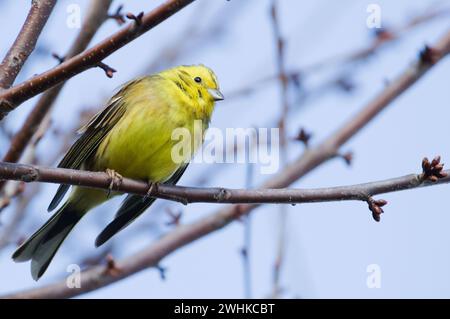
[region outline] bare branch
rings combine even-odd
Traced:
[[[88,69],[98,66],[98,63],[119,49],[165,20],[195,0],[168,0],[152,11],[146,14],[141,17],[139,28],[134,21],[93,47],[65,61],[54,68],[49,70],[7,90],[0,95],[0,119],[23,102],[36,95]]]
[[[116,10],[114,14],[108,14],[108,18],[113,19],[117,22],[118,25],[122,25],[126,23],[126,21],[123,14],[122,13],[123,5],[119,5],[119,6]]]
[[[10,87],[13,83],[24,64],[34,49],[37,41],[56,3],[56,0],[33,0],[31,3],[31,8],[25,21],[25,22],[12,46],[7,53],[0,65],[0,88],[6,89]]]
[[[450,182],[449,171],[442,170],[443,164],[437,164],[440,168],[438,173],[432,176],[437,178],[423,178],[429,173],[414,174],[392,179],[356,185],[311,189],[280,189],[276,188],[254,189],[238,189],[172,186],[160,184],[149,191],[149,187],[146,183],[125,178],[119,184],[115,185],[115,191],[155,197],[187,204],[196,202],[217,203],[232,203],[239,204],[248,203],[252,204],[279,203],[298,204],[302,203],[353,200],[361,200],[366,201],[373,195]],[[7,163],[0,162],[0,179],[16,180],[26,182],[43,182],[82,186],[109,190],[111,186],[111,178],[107,173],[58,168],[49,168],[31,165]]]
[[[100,62],[96,65],[100,68],[105,72],[105,74],[108,78],[112,78],[114,73],[118,71],[108,65],[102,62]]]
[[[270,11],[272,26],[276,51],[276,65],[281,94],[281,114],[277,125],[280,130],[280,162],[283,166],[286,164],[287,152],[287,136],[286,132],[287,122],[290,106],[288,95],[288,90],[289,80],[286,72],[285,53],[286,43],[282,36],[278,12],[279,10],[278,0],[272,0]],[[279,212],[278,239],[277,248],[273,278],[273,289],[272,297],[276,298],[280,289],[280,281],[281,273],[285,252],[286,240],[287,236],[286,232],[287,218],[287,211],[285,206],[279,206]]]

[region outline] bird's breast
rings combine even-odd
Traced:
[[[129,178],[160,182],[167,180],[182,164],[188,162],[203,143],[204,130],[207,128],[208,122],[200,120],[190,113],[188,108],[176,110],[169,105],[159,107],[150,106],[134,107],[124,116],[108,134],[100,145],[96,154],[97,170],[113,169],[123,176]]]

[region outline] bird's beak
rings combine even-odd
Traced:
[[[222,93],[217,89],[207,89],[210,95],[213,97],[214,101],[219,101],[224,100],[224,97]]]

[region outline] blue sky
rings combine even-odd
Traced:
[[[443,200],[449,191],[446,185],[381,196],[388,201],[381,223],[374,223],[365,203],[354,202],[309,204],[286,207],[288,218],[286,255],[281,280],[283,290],[282,297],[292,298],[355,297],[367,298],[450,297],[449,211]],[[104,61],[119,71],[110,80],[100,69],[93,69],[72,78],[58,99],[52,114],[55,128],[71,132],[81,109],[96,107],[105,101],[116,87],[160,61],[161,49],[176,44],[185,28],[195,22],[201,36],[181,39],[184,54],[169,65],[202,63],[214,69],[219,78],[224,95],[276,72],[275,53],[269,13],[270,1],[263,0],[231,1],[198,1]],[[350,168],[338,159],[329,161],[293,185],[297,187],[320,187],[364,182],[419,172],[421,158],[441,154],[444,163],[450,160],[450,148],[446,142],[450,127],[444,123],[448,117],[450,60],[446,59],[438,65],[369,124],[342,149],[354,151],[355,158]],[[450,1],[400,1],[330,0],[308,1],[280,0],[281,30],[286,42],[286,65],[289,70],[301,68],[366,46],[371,43],[373,31],[366,27],[367,7],[370,3],[380,4],[383,27],[403,25],[408,19],[438,5],[450,6]],[[149,269],[120,282],[88,294],[82,297],[193,298],[244,297],[241,249],[243,242],[243,223],[237,222],[178,251],[162,261],[162,266],[167,267],[167,279],[162,281],[157,270]],[[351,94],[330,90],[304,103],[298,101],[295,90],[290,90],[291,112],[288,121],[288,134],[293,137],[301,126],[313,132],[312,144],[318,143],[344,123],[411,63],[425,44],[432,44],[449,29],[448,17],[435,20],[409,32],[397,43],[381,51],[361,65],[353,65],[347,70],[357,87]],[[120,200],[115,199],[88,216],[77,226],[41,281],[35,283],[29,274],[29,264],[14,264],[10,258],[14,244],[0,251],[0,294],[51,283],[65,275],[67,265],[78,261],[82,256],[95,254],[94,241],[96,235],[111,217]],[[274,260],[276,255],[279,209],[278,205],[267,205],[253,211],[251,247],[252,297],[270,296]],[[230,127],[262,127],[275,122],[280,113],[280,92],[277,83],[273,82],[253,94],[225,101],[217,106],[211,125],[223,129]],[[89,1],[67,0],[58,3],[39,41],[43,53],[30,59],[17,81],[54,66],[55,62],[45,51],[61,53],[66,51],[78,31],[66,26],[68,4],[80,4],[82,15]],[[171,229],[165,225],[168,216],[160,203],[113,240],[115,258],[127,257]],[[20,229],[21,235],[28,235],[49,217],[46,208],[57,186],[42,184],[42,190],[31,203]],[[25,9],[14,1],[1,3],[5,27],[0,30],[0,55],[4,55],[26,16]],[[221,164],[207,182],[210,186],[244,187],[246,166],[242,164]],[[173,209],[183,209],[183,223],[189,223],[217,210],[220,205],[194,204],[187,207],[170,204]],[[54,157],[54,150],[63,138],[58,134],[47,134],[39,146],[38,155],[41,160]],[[31,99],[8,117],[7,128],[16,130],[37,99]],[[305,79],[305,89],[313,88],[343,70],[333,67]],[[210,168],[205,164],[193,164],[179,184],[195,186],[198,176]],[[367,266],[377,264],[381,272],[381,288],[367,288]],[[126,1],[124,12],[148,11],[161,1],[134,1]],[[94,38],[94,44],[119,28],[114,21],[108,21]],[[301,155],[302,147],[293,143],[289,148],[289,160]],[[271,177],[254,174],[255,185]],[[1,217],[8,221],[8,209]],[[7,146],[3,139],[1,146],[4,151]],[[111,8],[120,5],[116,0]]]

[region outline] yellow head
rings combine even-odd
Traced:
[[[197,99],[206,103],[223,100],[224,98],[223,94],[220,92],[217,77],[211,69],[203,65],[193,65],[189,66],[180,66],[164,71],[160,75],[171,80],[186,94],[192,99]]]

